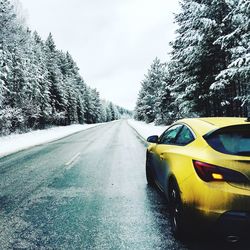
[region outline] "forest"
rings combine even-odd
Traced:
[[[52,34],[49,34],[47,40],[43,41],[37,32],[32,32],[26,25],[21,14],[17,10],[13,2],[6,0],[1,0],[0,3],[0,135],[25,132],[34,129],[41,129],[56,125],[68,125],[78,123],[91,123],[106,122],[118,119],[124,116],[131,115],[131,112],[108,101],[102,100],[97,90],[89,87],[85,82],[79,73],[79,69],[69,52],[64,52],[57,49]]]
[[[148,123],[155,122],[155,124],[169,124],[178,119],[188,117],[219,117],[223,116],[250,117],[250,0],[180,0],[180,12],[174,16],[178,27],[176,31],[176,38],[170,43],[171,49],[170,58],[166,62],[162,62],[157,58],[154,60],[141,84],[141,89],[139,93],[135,111],[135,119],[145,121]]]

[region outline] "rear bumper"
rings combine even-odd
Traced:
[[[203,213],[205,212],[197,209],[190,209],[185,208],[184,211],[184,219],[185,224],[187,232],[190,230],[190,226],[192,226],[192,230],[197,234],[204,232],[208,232],[224,236],[236,236],[244,238],[249,237],[250,227],[250,212],[234,211],[227,211],[223,213],[220,213],[212,211],[208,213]]]
[[[220,233],[227,235],[236,235],[238,236],[249,235],[250,227],[250,213],[248,212],[234,211],[230,211],[223,213],[219,218],[216,224],[216,230]]]
[[[194,175],[182,183],[180,187],[182,193],[181,194],[185,212],[184,217],[189,221],[189,225],[196,224],[198,229],[203,228],[216,232],[216,231],[234,234],[243,233],[247,231],[249,234],[250,228],[250,190],[242,189],[233,186],[225,182],[215,182],[207,183],[203,182]]]

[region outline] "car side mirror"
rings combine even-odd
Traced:
[[[154,143],[158,143],[159,139],[160,138],[156,135],[152,135],[154,136],[150,136],[147,138],[147,142]]]

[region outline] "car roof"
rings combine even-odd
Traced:
[[[176,122],[179,123],[184,123],[191,127],[194,131],[195,132],[199,134],[204,135],[209,132],[223,127],[237,125],[246,124],[250,124],[250,122],[248,122],[247,123],[246,118],[225,117],[215,117],[209,118],[206,117],[202,118],[191,118],[183,119]]]

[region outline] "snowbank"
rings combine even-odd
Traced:
[[[165,131],[167,128],[167,126],[155,126],[153,123],[147,124],[145,122],[137,121],[130,119],[128,120],[128,124],[136,130],[138,134],[139,134],[146,140],[149,136],[154,135],[161,135],[163,131]]]
[[[82,125],[74,125],[59,127],[55,127],[48,129],[42,130],[38,130],[23,134],[13,134],[8,136],[0,137],[0,157],[6,156],[6,155],[20,151],[31,147],[34,146],[46,143],[62,138],[71,134],[88,129],[92,127],[100,125],[101,124],[86,124]]]

